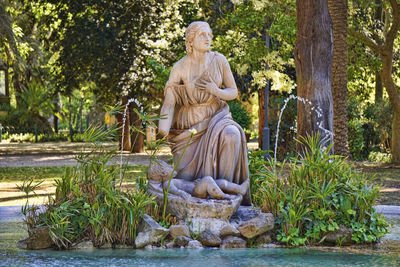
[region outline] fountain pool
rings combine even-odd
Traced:
[[[27,235],[20,217],[9,220],[0,220],[0,266],[203,266],[302,266],[400,266],[400,257],[373,252],[367,253],[332,252],[303,248],[296,248],[292,249],[280,248],[226,249],[228,250],[214,249],[191,250],[187,249],[159,249],[145,250],[123,249],[105,249],[66,251],[44,250],[37,251],[21,250],[16,247],[16,242]],[[399,218],[396,218],[396,224],[400,222]]]

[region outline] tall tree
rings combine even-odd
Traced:
[[[296,11],[298,27],[295,51],[295,60],[297,83],[297,90],[298,96],[306,100],[311,101],[312,105],[298,101],[297,126],[297,133],[299,137],[309,135],[320,131],[322,138],[333,141],[330,133],[333,129],[333,113],[331,83],[332,51],[332,26],[328,10],[327,0],[296,0]],[[319,108],[322,112],[322,114],[315,113],[315,108]]]
[[[385,1],[383,1],[384,6],[388,4],[385,19],[385,25],[376,29],[372,29],[378,31],[381,29],[382,35],[376,32],[373,34],[370,33],[371,29],[362,28],[360,25],[354,25],[349,31],[351,35],[358,39],[371,49],[374,52],[379,55],[382,61],[382,67],[381,74],[382,82],[385,88],[394,111],[392,123],[392,137],[391,142],[392,162],[395,164],[400,164],[400,94],[399,89],[396,85],[393,78],[394,44],[400,30],[400,3],[395,0],[388,0],[389,4]],[[376,42],[376,36],[381,36],[380,42]],[[368,35],[364,32],[369,32]]]
[[[347,104],[346,106],[347,98],[347,22],[348,0],[328,0],[328,7],[333,26],[333,38],[334,42],[333,46],[331,79],[332,85],[333,107],[333,126],[334,134],[335,154],[345,156],[349,156],[347,128],[348,121],[347,116]]]

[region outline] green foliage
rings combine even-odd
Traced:
[[[3,127],[8,131],[12,133],[24,133],[28,132],[32,133],[36,131],[39,133],[52,133],[52,130],[46,118],[46,117],[50,115],[54,104],[48,94],[48,89],[39,83],[33,82],[19,94],[19,104],[17,108],[9,107],[5,109],[8,113],[4,118],[1,118]]]
[[[3,139],[4,140],[10,142],[15,142],[19,143],[28,142],[36,142],[36,138],[35,134],[31,133],[10,134],[8,132],[4,134]],[[37,142],[54,142],[67,141],[68,139],[67,135],[64,133],[59,133],[57,134],[53,133],[51,134],[38,134],[37,138]]]
[[[368,161],[375,162],[386,163],[390,163],[391,161],[391,154],[387,153],[377,152],[371,151],[368,156]]]
[[[343,158],[330,154],[330,146],[324,147],[317,136],[299,140],[300,144],[305,148],[303,153],[297,158],[293,159],[289,169],[278,172],[274,164],[267,164],[261,165],[259,161],[255,167],[251,167],[252,172],[256,171],[258,178],[252,181],[253,193],[252,197],[256,205],[266,212],[272,212],[276,217],[277,241],[294,246],[309,244],[318,244],[323,241],[328,233],[337,230],[341,224],[354,229],[352,240],[358,243],[366,243],[375,242],[387,233],[388,225],[381,215],[376,212],[373,207],[379,195],[379,186],[374,185],[371,180],[362,175],[358,171],[352,170]]]
[[[287,71],[295,65],[292,57],[296,32],[296,20],[294,15],[295,5],[295,1],[270,1],[266,2],[258,1],[239,1],[230,9],[226,10],[224,16],[221,17],[215,27],[218,32],[213,45],[217,50],[226,56],[233,70],[237,75],[239,87],[244,94],[244,98],[251,92],[264,88],[268,80],[272,81],[272,90],[283,91],[289,92],[295,87],[291,76]],[[267,39],[267,34],[272,40],[272,44],[269,49],[266,43]]]
[[[61,179],[55,181],[56,189],[55,198],[46,206],[46,210],[42,213],[36,214],[28,211],[34,211],[37,207],[29,207],[27,214],[31,214],[33,222],[27,226],[32,227],[48,226],[50,230],[50,236],[59,248],[68,248],[85,238],[90,238],[96,246],[100,246],[107,242],[114,244],[133,244],[136,234],[136,230],[142,214],[157,208],[156,204],[152,197],[140,188],[124,190],[118,186],[120,171],[118,166],[108,164],[111,158],[115,157],[115,152],[106,152],[101,145],[94,143],[93,150],[89,153],[82,153],[76,157],[79,164],[75,167],[65,169],[65,173]],[[104,133],[92,128],[84,134],[88,140],[95,141],[106,138],[112,135],[112,131]]]
[[[234,101],[228,101],[229,109],[232,115],[233,120],[239,124],[243,129],[249,129],[249,128],[251,124],[251,117],[249,113],[243,106],[241,102],[237,100],[232,100]]]
[[[350,97],[348,100],[348,115],[349,119],[348,124],[348,128],[349,150],[353,158],[357,160],[362,160],[367,159],[370,153],[375,152],[388,153],[390,150],[391,128],[391,120],[393,112],[389,102],[381,101],[377,103],[369,103],[363,104],[357,97]]]
[[[290,100],[282,114],[282,116],[280,124],[278,140],[277,159],[282,160],[289,158],[294,156],[294,151],[296,151],[296,145],[295,138],[297,133],[295,128],[297,127],[296,120],[292,119],[297,117],[297,101]],[[285,99],[289,96],[286,94],[280,95],[270,93],[269,108],[269,118],[270,136],[272,141],[272,145],[271,149],[274,150],[277,127],[279,116],[281,113],[281,109],[284,104]]]

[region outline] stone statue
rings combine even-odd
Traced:
[[[165,87],[165,97],[161,112],[167,118],[159,122],[159,134],[168,137],[172,144],[171,147],[175,164],[189,139],[190,143],[176,169],[178,178],[190,181],[209,176],[217,181],[221,179],[239,185],[248,180],[249,176],[245,135],[242,128],[232,120],[226,100],[232,100],[237,97],[238,91],[227,59],[217,52],[210,51],[212,32],[207,22],[192,22],[185,32],[187,55],[174,64],[168,81]],[[247,205],[251,204],[249,189],[248,188],[242,204]],[[196,134],[192,135],[190,130],[195,130]]]
[[[173,178],[170,183],[169,193],[175,195],[188,199],[192,196],[205,199],[208,195],[216,199],[222,200],[227,199],[232,199],[235,197],[229,194],[240,195],[245,195],[249,187],[249,179],[240,185],[234,184],[222,179],[215,180],[209,176],[208,176],[191,181]],[[172,167],[163,161],[159,160],[154,160],[150,165],[147,171],[147,176],[149,180],[149,186],[153,192],[163,193],[163,189],[166,189],[168,185],[169,179],[173,171]],[[175,171],[173,177],[177,174]]]

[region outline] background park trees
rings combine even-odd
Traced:
[[[7,67],[10,80],[11,106],[1,108],[8,110],[8,115],[0,119],[9,132],[33,132],[36,124],[44,132],[52,132],[59,128],[77,132],[86,127],[85,120],[104,122],[104,113],[98,113],[107,105],[121,104],[124,97],[134,99],[156,113],[163,96],[163,87],[173,63],[184,55],[184,30],[192,20],[204,20],[210,23],[214,34],[213,49],[227,56],[241,92],[240,99],[253,114],[252,137],[258,137],[264,127],[264,88],[269,85],[270,102],[269,106],[271,137],[275,136],[276,122],[285,98],[291,93],[303,96],[316,103],[324,110],[323,126],[335,133],[335,153],[345,155],[349,152],[354,159],[365,159],[377,153],[385,157],[390,151],[394,162],[399,162],[400,141],[399,84],[399,3],[393,0],[357,1],[233,0],[211,1],[156,0],[146,1],[99,1],[44,0],[36,1],[18,0],[12,1],[0,0],[0,65]],[[318,120],[308,107],[291,101],[283,115],[279,145],[280,159],[294,152],[293,138],[316,128],[309,123]],[[36,119],[19,120],[30,115]],[[314,91],[310,94],[305,92],[312,87]],[[313,47],[313,57],[305,57],[311,53]],[[61,122],[57,128],[57,117]]]

